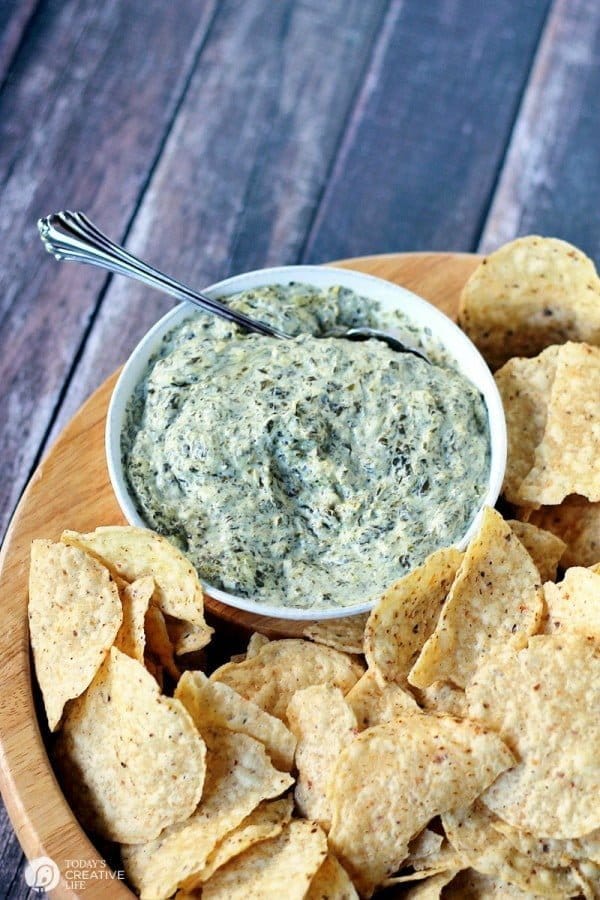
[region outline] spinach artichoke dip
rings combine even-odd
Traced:
[[[451,545],[464,535],[486,491],[490,461],[490,444],[486,408],[476,388],[448,364],[443,349],[400,313],[384,311],[379,304],[341,287],[324,289],[293,283],[250,290],[226,299],[231,306],[296,336],[292,341],[250,334],[210,315],[194,314],[167,335],[130,402],[122,447],[124,466],[140,512],[150,526],[175,541],[196,566],[201,578],[216,587],[266,604],[303,608],[346,607],[378,597],[384,589],[440,547]],[[425,347],[434,364],[393,350],[378,339],[357,343],[342,339],[317,337],[333,329],[361,325],[396,329],[409,345]]]

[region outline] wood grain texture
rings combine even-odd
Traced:
[[[7,77],[11,63],[31,18],[34,12],[39,5],[39,0],[4,0],[0,5],[0,83]]]
[[[3,598],[3,628],[0,632],[0,787],[20,841],[29,856],[49,855],[63,871],[63,881],[52,897],[124,898],[131,895],[123,884],[90,882],[83,892],[66,890],[66,859],[101,860],[101,856],[77,824],[54,777],[37,721],[32,692],[26,611],[29,546],[32,539],[39,537],[58,538],[64,527],[86,530],[122,519],[110,487],[103,450],[104,419],[114,377],[82,407],[38,469],[19,504],[0,556],[0,594]],[[397,281],[426,297],[449,314],[456,313],[460,289],[478,261],[476,257],[464,255],[407,254],[345,261],[341,264]],[[299,633],[292,623],[254,617],[207,600],[207,607],[224,614],[228,621],[256,628],[271,635]]]
[[[35,226],[38,217],[65,206],[82,206],[101,219],[114,236],[122,236],[153,164],[207,30],[216,1],[179,0],[177,16],[172,17],[162,0],[107,1],[99,4],[90,0],[49,0],[33,18],[0,96],[0,242],[3,252],[0,274],[0,380],[4,388],[0,396],[0,456],[4,473],[0,486],[0,528],[4,525],[19,494],[47,430],[78,347],[88,327],[104,279],[88,268],[59,266],[43,251]]]
[[[323,188],[342,129],[371,52],[372,37],[382,19],[386,4],[380,0],[331,0],[321,5],[285,0],[223,1],[186,97],[135,220],[127,248],[197,288],[236,272],[294,261],[303,242],[316,202]],[[120,278],[111,283],[53,429],[53,438],[91,391],[128,355],[150,324],[174,304],[168,298]]]
[[[485,253],[516,236],[533,232],[562,238],[572,242],[600,261],[600,153],[598,107],[600,88],[600,4],[594,0],[556,0],[540,45],[506,160],[481,240],[480,249]]]
[[[434,0],[425,4],[394,1],[355,110],[303,255],[303,262],[317,262],[338,256],[412,249],[474,249],[512,126],[547,9],[548,0],[500,0],[492,5],[475,0]]]

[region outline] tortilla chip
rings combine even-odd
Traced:
[[[420,860],[436,853],[442,846],[444,840],[442,835],[428,828],[426,828],[409,843],[409,854],[404,865],[411,866],[415,860]]]
[[[550,394],[556,371],[559,351],[559,347],[550,347],[533,359],[512,358],[496,373],[494,377],[502,399],[507,424],[507,463],[502,492],[508,501],[517,505],[523,503],[520,491],[521,484],[533,466],[536,448],[542,441],[546,425]]]
[[[30,635],[36,673],[43,699],[50,730],[55,731],[60,722],[66,702],[81,695],[91,682],[115,639],[122,621],[122,608],[117,588],[106,569],[80,550],[45,540],[34,540],[31,547],[28,614]]]
[[[327,842],[324,832],[314,823],[303,820],[293,820],[277,837],[254,846],[219,870],[203,885],[202,900],[280,900],[284,897],[288,900],[303,900],[313,878],[327,856]]]
[[[262,647],[269,643],[269,638],[262,634],[255,631],[251,636],[248,643],[246,654],[246,658],[251,658],[256,655]]]
[[[285,721],[287,707],[295,691],[317,684],[327,684],[338,687],[345,695],[364,672],[364,667],[355,658],[328,647],[311,643],[301,639],[284,639],[270,642],[263,646],[256,655],[241,663],[227,663],[216,670],[211,676],[211,680],[227,684],[247,699],[251,700],[267,712]]]
[[[64,543],[78,547],[96,557],[114,573],[131,582],[145,575],[152,575],[156,584],[155,601],[163,613],[184,621],[189,626],[175,649],[178,654],[199,650],[209,642],[213,630],[205,623],[203,608],[203,592],[195,570],[188,560],[165,538],[147,529],[125,526],[105,526],[85,535],[70,531],[63,532],[61,539]]]
[[[583,635],[565,634],[532,636],[527,647],[518,651],[508,645],[482,661],[473,681],[466,689],[470,715],[489,727],[496,729],[515,752],[520,762],[513,769],[501,775],[482,797],[486,805],[509,824],[542,837],[561,838],[579,838],[600,827],[600,766],[600,716],[600,647]]]
[[[216,731],[205,735],[208,750],[206,776],[202,799],[194,813],[185,821],[166,829],[157,839],[144,844],[122,846],[121,851],[125,872],[143,900],[154,900],[171,897],[182,883],[201,872],[206,865],[209,856],[227,834],[237,827],[264,800],[279,796],[294,782],[291,777],[276,770],[272,765],[262,744],[246,735],[225,731]]]
[[[485,508],[479,532],[471,541],[433,633],[424,646],[408,677],[409,682],[422,689],[437,681],[449,681],[462,688],[470,681],[482,656],[494,653],[507,642],[522,647],[529,636],[537,631],[543,612],[543,602],[539,574],[530,556],[500,514],[489,508]]]
[[[241,662],[256,655],[262,647],[269,642],[269,638],[258,632],[254,632],[250,637],[246,652],[238,654],[233,654],[230,658],[229,662]]]
[[[516,850],[521,854],[528,856],[534,863],[553,868],[569,866],[574,860],[590,860],[600,865],[600,830],[595,831],[581,838],[573,839],[562,839],[541,838],[513,827],[501,819],[494,817],[492,821],[493,828],[503,834]]]
[[[574,869],[579,877],[581,888],[581,895],[587,900],[597,900],[600,896],[600,866],[589,860],[581,860],[574,865]]]
[[[262,803],[234,829],[225,836],[208,856],[205,867],[195,876],[191,877],[184,882],[184,890],[192,891],[198,888],[220,868],[232,859],[259,842],[277,836],[289,822],[292,816],[293,802],[291,797],[273,801],[266,801]]]
[[[243,697],[227,685],[209,680],[201,671],[188,671],[183,674],[176,688],[175,695],[185,706],[201,734],[208,730],[223,729],[245,734],[261,742],[277,768],[289,772],[293,765],[296,740],[294,736],[281,720],[267,713],[257,705]]]
[[[126,583],[119,589],[122,608],[123,620],[114,642],[114,646],[143,665],[146,640],[144,625],[145,618],[154,590],[154,582],[152,576],[146,576],[130,584]]]
[[[457,870],[465,867],[467,863],[463,855],[459,852],[450,844],[448,840],[444,839],[441,845],[438,849],[431,851],[426,857],[417,857],[409,856],[402,866],[411,865],[416,871],[421,873],[430,874],[434,871],[447,871],[452,869]]]
[[[439,873],[449,873],[448,880],[458,871],[467,865],[466,859],[452,847],[446,839],[434,832],[429,833],[439,839],[439,846],[435,849],[431,849],[427,856],[415,856],[412,850],[419,838],[412,840],[409,846],[410,853],[402,864],[402,870],[412,867],[414,871],[409,874],[404,874],[385,879],[383,885],[387,887],[413,881],[421,881],[432,877]]]
[[[520,854],[506,837],[494,829],[492,823],[494,816],[481,804],[475,803],[472,807],[459,809],[442,814],[442,823],[448,839],[457,852],[461,853],[466,861],[466,866],[471,866],[479,872],[545,897],[564,898],[578,896],[581,885],[569,867],[553,869],[539,864],[526,855]]]
[[[363,654],[363,637],[368,614],[361,614],[323,620],[308,625],[303,632],[303,636],[317,643],[322,644],[347,653],[356,654]]]
[[[567,545],[561,560],[562,567],[584,566],[588,567],[600,562],[600,503],[591,503],[583,497],[574,495],[567,497],[559,506],[544,506],[537,510],[521,509],[518,514],[530,522],[553,533],[564,541]]]
[[[556,579],[558,565],[566,549],[566,545],[564,541],[552,533],[541,528],[529,522],[523,522],[515,520],[507,520],[510,527],[532,558],[538,570],[542,582],[552,581]]]
[[[334,855],[329,854],[311,881],[308,891],[305,896],[305,900],[359,900],[359,896],[348,874]]]
[[[456,874],[456,870],[448,870],[434,875],[423,882],[409,889],[402,894],[403,900],[438,900],[442,895],[442,891],[452,880]]]
[[[542,505],[557,504],[570,494],[578,494],[592,501],[600,501],[600,468],[597,463],[600,453],[600,348],[582,344],[567,343],[560,348],[555,375],[548,404],[547,420],[542,441],[536,447],[533,465],[519,487],[519,503],[526,506],[538,507]]]
[[[373,669],[368,669],[355,685],[351,689],[346,696],[346,702],[356,717],[358,729],[362,731],[370,727],[387,722],[407,714],[419,712],[418,704],[412,695],[396,684],[386,683],[382,686],[379,682]]]
[[[287,709],[287,717],[290,728],[297,740],[295,760],[298,776],[295,792],[296,804],[302,816],[318,822],[326,831],[331,823],[331,809],[325,792],[330,774],[342,751],[358,732],[356,717],[339,689],[328,685],[315,685],[294,693]]]
[[[153,677],[136,661],[113,647],[86,693],[70,704],[56,747],[57,760],[70,801],[84,825],[95,833],[113,841],[136,842],[153,839],[165,828],[188,817],[200,800],[205,774],[205,746],[183,706],[176,700],[161,696]]]
[[[357,736],[342,752],[329,780],[327,793],[332,809],[332,825],[329,837],[330,845],[352,877],[359,891],[367,896],[388,877],[396,872],[409,853],[409,843],[439,812],[470,803],[502,772],[515,763],[514,757],[498,735],[485,729],[477,723],[453,718],[412,715],[368,729]]]
[[[420,706],[429,713],[439,713],[459,717],[467,717],[467,706],[464,690],[456,687],[449,682],[435,680],[432,684],[422,689],[413,688],[415,696]]]
[[[425,642],[433,632],[441,610],[462,561],[463,553],[453,548],[436,551],[427,558],[424,564],[399,580],[386,591],[369,616],[365,630],[365,652],[369,667],[374,669],[383,681],[407,686],[407,677]]]
[[[518,238],[485,257],[464,286],[460,300],[459,323],[476,345],[493,370],[512,357],[533,356],[552,344],[561,344],[568,340],[600,343],[600,282],[593,262],[582,251],[562,240],[532,235]]]
[[[171,641],[163,613],[158,606],[151,604],[147,610],[145,618],[145,630],[147,649],[176,682],[179,678],[181,673],[174,659],[174,647]]]
[[[563,581],[558,584],[548,583],[544,585],[544,594],[546,610],[543,632],[548,634],[570,632],[576,632],[590,636],[600,642],[600,576],[589,569],[581,567],[567,569]]]
[[[210,640],[214,630],[207,625],[194,624],[164,614],[164,619],[171,644],[175,647],[175,655],[195,654],[195,668],[201,668],[199,651],[203,649]],[[206,631],[210,628],[210,634]]]
[[[434,877],[439,874],[443,874],[453,870],[435,869],[432,869],[417,871],[407,874],[395,876],[384,880],[382,887],[387,888],[395,886],[402,885],[413,882],[424,881],[430,877]]]
[[[489,900],[513,898],[517,900],[534,900],[534,895],[529,891],[523,891],[516,886],[477,872],[472,869],[466,869],[458,874],[449,884],[444,891],[444,900]]]

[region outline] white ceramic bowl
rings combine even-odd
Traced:
[[[262,286],[292,281],[308,283],[322,288],[341,285],[360,295],[379,301],[383,308],[400,310],[408,315],[416,325],[429,328],[433,336],[441,342],[460,370],[481,392],[487,409],[491,439],[491,460],[488,489],[481,506],[494,505],[499,495],[506,465],[506,427],[501,399],[494,380],[485,362],[470,339],[443,313],[415,294],[390,282],[352,270],[307,265],[303,266],[288,266],[258,270],[228,278],[209,287],[203,292],[215,298]],[[181,304],[162,317],[147,333],[136,347],[123,369],[114,390],[108,412],[106,430],[106,450],[109,475],[118,502],[128,522],[133,525],[147,526],[137,509],[124,474],[121,457],[121,433],[125,419],[125,411],[132,393],[144,374],[149,360],[158,349],[165,334],[191,314],[194,308],[187,304]],[[234,595],[204,583],[207,593],[227,605],[257,614],[297,620],[310,620],[332,618],[342,614],[353,615],[368,611],[374,603],[358,604],[343,610],[338,607],[320,610],[275,607]],[[481,514],[481,508],[458,546],[463,549],[477,528]]]

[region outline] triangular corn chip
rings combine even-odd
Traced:
[[[204,621],[202,586],[192,565],[166,538],[146,529],[128,526],[104,526],[86,534],[69,531],[62,532],[61,541],[77,547],[95,556],[114,573],[130,582],[150,574],[156,583],[155,601],[164,614],[184,621],[188,626],[176,649],[180,653],[201,649],[209,642],[213,630]]]
[[[542,592],[539,574],[530,556],[499,513],[487,507],[484,513],[479,532],[472,539],[436,626],[409,675],[409,682],[417,687],[424,688],[440,680],[450,681],[463,688],[473,675],[482,657],[509,642],[523,647],[529,635],[537,631],[543,612]]]
[[[81,550],[45,540],[37,540],[32,543],[28,607],[29,627],[36,674],[43,698],[50,730],[54,731],[58,727],[66,702],[81,695],[91,682],[115,639],[122,621],[122,609],[117,587],[111,580],[108,570]]]
[[[136,661],[113,647],[86,693],[70,704],[57,745],[57,760],[71,801],[83,823],[95,833],[114,841],[137,842],[153,839],[165,828],[187,818],[199,803],[205,776],[205,746],[183,705],[176,700],[161,696],[154,678]]]

